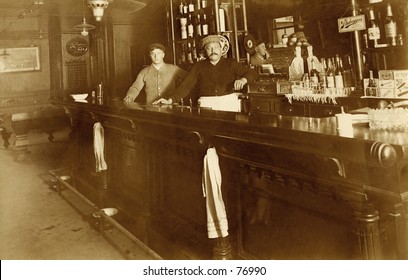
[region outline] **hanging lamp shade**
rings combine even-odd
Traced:
[[[88,0],[87,2],[89,7],[92,8],[93,12],[93,14],[95,17],[96,21],[101,21],[104,13],[104,11],[108,6],[110,2],[109,0]]]
[[[74,29],[80,31],[82,36],[87,36],[90,30],[97,28],[93,25],[87,23],[85,17],[83,17],[83,22],[80,24],[74,26]]]

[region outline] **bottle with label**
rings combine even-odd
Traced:
[[[323,88],[327,87],[327,67],[326,60],[325,58],[321,58],[320,62],[321,66],[321,71],[319,73],[319,77],[320,83]]]
[[[307,60],[306,58],[307,64],[307,68],[309,69],[309,73],[312,68],[311,63],[312,60],[314,60],[314,66],[318,73],[319,72],[321,71],[321,66],[318,59],[317,58],[314,54],[313,51],[313,47],[314,46],[310,45],[308,46],[307,47]]]
[[[194,1],[192,0],[190,0],[188,7],[188,11],[189,13],[193,13],[195,9]]]
[[[203,9],[207,7],[207,0],[201,0],[201,8]]]
[[[342,60],[338,54],[336,54],[336,59],[335,78],[335,87],[338,88],[344,88],[344,82],[343,80],[344,72],[342,64]]]
[[[179,4],[179,14],[182,15],[184,14],[184,7],[185,5],[184,0],[181,0]]]
[[[226,30],[226,25],[225,10],[223,8],[219,8],[219,12],[218,10],[219,16],[219,26],[220,32],[225,32]]]
[[[351,60],[351,56],[348,54],[344,56],[343,64],[343,68],[344,72],[343,75],[344,87],[349,88],[354,86],[354,73],[352,64]]]
[[[312,86],[313,87],[317,87],[319,83],[319,73],[317,69],[315,67],[315,59],[312,58],[311,60],[310,67],[310,82]]]
[[[188,42],[187,53],[187,59],[188,63],[192,64],[193,63],[192,50],[191,44],[192,43]]]
[[[373,71],[371,70],[369,70],[369,79],[368,84],[366,90],[366,95],[369,96],[376,96],[377,94],[377,85],[374,78]]]
[[[305,73],[302,78],[303,83],[303,87],[305,88],[309,88],[311,83],[309,76],[309,74],[307,73]]]
[[[396,46],[397,44],[397,25],[395,20],[393,16],[391,5],[388,3],[386,11],[386,15],[384,27],[385,27],[385,35],[387,40],[387,44],[390,46]]]
[[[209,34],[209,27],[206,14],[203,14],[202,30],[202,35],[205,36]]]
[[[334,88],[335,86],[335,78],[334,67],[330,58],[328,58],[328,62],[326,75],[327,79],[327,88]]]
[[[196,21],[196,36],[202,36],[202,28],[201,23],[200,14],[197,14]]]
[[[188,14],[189,10],[189,6],[184,0],[183,2],[183,14],[186,14],[184,15]]]
[[[187,18],[185,17],[181,17],[180,20],[180,25],[181,39],[187,39]]]
[[[369,47],[374,48],[377,46],[381,37],[379,26],[376,20],[373,8],[371,7],[369,11],[369,18],[368,31],[367,29],[368,35]]]
[[[194,36],[194,27],[191,14],[189,14],[187,26],[187,33],[188,37],[193,38]]]
[[[193,41],[192,50],[192,59],[195,63],[198,59],[196,44],[195,40]]]
[[[291,64],[289,67],[289,76],[290,80],[302,80],[302,78],[305,72],[304,69],[304,61],[301,54],[301,47],[297,46],[296,48],[295,46],[295,56],[291,63]]]

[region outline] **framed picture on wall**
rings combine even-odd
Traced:
[[[33,71],[41,71],[40,47],[36,46],[31,47],[27,47],[5,48],[0,48],[0,73],[22,72]]]

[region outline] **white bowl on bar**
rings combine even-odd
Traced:
[[[70,94],[70,95],[74,100],[79,101],[85,100],[88,96],[88,93],[83,93],[79,94]]]

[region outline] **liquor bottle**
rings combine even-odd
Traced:
[[[207,7],[207,0],[201,0],[201,8],[203,9]]]
[[[305,72],[304,69],[304,61],[301,54],[301,47],[297,46],[296,48],[295,46],[295,56],[291,63],[291,64],[289,67],[289,76],[290,80],[301,80]]]
[[[219,31],[221,32],[225,32],[226,30],[226,25],[225,10],[223,8],[219,8]]]
[[[196,21],[196,36],[202,36],[202,31],[201,31],[202,29],[200,17],[200,14],[197,14]]]
[[[387,40],[387,44],[390,46],[396,46],[397,44],[397,27],[396,22],[393,16],[391,5],[388,3],[386,11],[385,25],[384,23],[385,29],[385,35]]]
[[[369,13],[369,22],[368,33],[369,47],[371,47],[373,48],[377,46],[379,41],[381,37],[380,30],[376,20],[373,8],[370,8]]]
[[[179,6],[179,14],[182,15],[184,14],[184,5],[185,5],[183,0],[181,0]]]
[[[198,59],[196,45],[195,39],[193,42],[192,49],[192,59],[195,63]]]
[[[309,71],[310,77],[310,81],[312,85],[317,87],[319,83],[319,73],[317,69],[315,67],[315,61],[313,57],[311,60],[310,73]]]
[[[321,67],[321,71],[319,73],[319,79],[321,84],[323,88],[327,87],[327,67],[326,60],[325,58],[321,58],[321,63],[320,61]]]
[[[183,14],[188,14],[189,7],[187,3],[184,1],[183,2]]]
[[[349,54],[348,54],[344,56],[343,70],[344,70],[343,78],[344,82],[344,87],[348,88],[353,87],[354,83],[354,76],[353,69],[351,61],[351,58]]]
[[[207,20],[207,18],[206,14],[203,14],[202,32],[202,35],[205,36],[209,34],[209,28]]]
[[[192,0],[190,0],[188,7],[188,9],[189,13],[193,13],[195,9],[194,1]]]
[[[328,58],[327,73],[326,71],[327,79],[327,87],[330,88],[334,88],[335,86],[335,78],[334,67],[330,58]]]
[[[181,62],[182,64],[186,63],[186,57],[185,46],[183,42],[182,47],[181,58]]]
[[[188,42],[187,55],[187,59],[188,63],[192,63],[191,64],[193,63],[192,53],[192,49],[191,44],[192,43]]]
[[[201,8],[201,1],[200,0],[196,0],[196,8],[195,6],[196,10],[200,10]]]
[[[342,64],[342,61],[339,55],[337,53],[336,56],[336,60],[335,77],[335,87],[338,88],[344,88],[344,82],[343,80],[344,72]]]
[[[302,78],[303,83],[303,87],[305,88],[309,88],[310,86],[310,81],[309,74],[307,73],[305,73]]]
[[[180,19],[180,27],[181,35],[181,39],[187,39],[187,18],[183,17],[181,18]]]
[[[187,29],[188,37],[193,38],[194,36],[194,28],[192,19],[191,14],[189,14],[188,21]]]
[[[376,96],[377,94],[377,85],[374,78],[373,71],[371,70],[369,70],[369,79],[368,84],[366,90],[366,95],[369,96]]]

